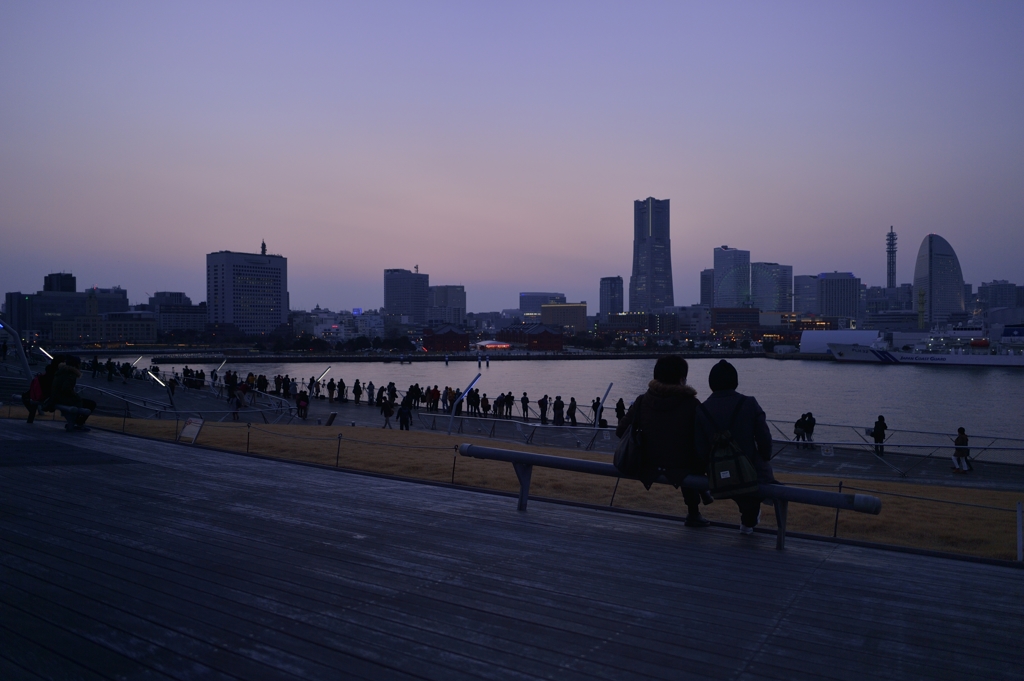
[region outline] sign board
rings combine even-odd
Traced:
[[[820,446],[822,456],[834,456],[834,446],[830,444],[824,444]]]
[[[200,432],[204,422],[202,418],[190,418],[185,421],[185,424],[179,436],[179,441],[189,439],[189,444],[194,444]]]

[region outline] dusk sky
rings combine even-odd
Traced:
[[[519,290],[559,290],[597,310],[599,277],[630,274],[634,199],[670,199],[676,305],[699,301],[699,270],[712,266],[712,248],[723,244],[750,250],[752,260],[792,264],[796,274],[851,270],[868,285],[885,284],[884,234],[892,224],[899,234],[898,281],[911,282],[917,249],[928,232],[943,235],[956,251],[969,284],[1004,278],[1024,285],[1024,2],[582,3],[248,3],[7,2],[0,5],[0,291],[39,291],[46,272],[71,271],[80,287],[122,285],[134,304],[156,290],[185,291],[196,303],[205,300],[205,253],[218,250],[257,252],[262,238],[271,252],[287,256],[292,309],[376,307],[383,303],[383,268],[419,266],[433,284],[465,284],[471,312],[517,307]]]

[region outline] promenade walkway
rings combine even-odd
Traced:
[[[1018,569],[790,538],[784,553],[774,550],[774,537],[718,529],[688,530],[681,523],[602,510],[535,502],[524,515],[504,496],[201,450],[100,432],[67,434],[53,424],[0,421],[0,678],[143,678],[698,679],[1018,679],[1024,676],[1024,572]]]

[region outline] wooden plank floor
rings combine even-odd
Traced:
[[[50,424],[0,423],[0,679],[320,678],[789,679],[1019,679],[1024,677],[1024,570],[792,539],[784,552],[774,551],[774,538],[718,529],[688,530],[676,522],[535,502],[525,515],[506,497],[211,452],[103,433],[67,434]]]

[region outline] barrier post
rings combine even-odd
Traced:
[[[336,457],[336,467],[340,467],[340,449],[342,437],[342,433],[339,431],[338,438]]]
[[[125,431],[126,417],[127,419],[128,410],[127,403],[125,407],[125,412],[123,417],[122,428],[122,433],[126,432]]]
[[[246,453],[248,454],[250,451],[250,443],[251,427],[251,423],[247,422],[247,434]]]
[[[833,538],[837,538],[837,529],[840,509],[838,507],[836,510],[834,524],[833,534]],[[843,486],[843,482],[841,480],[838,486],[838,492],[842,493]]]
[[[1024,502],[1017,502],[1017,562],[1024,562],[1024,507]]]

